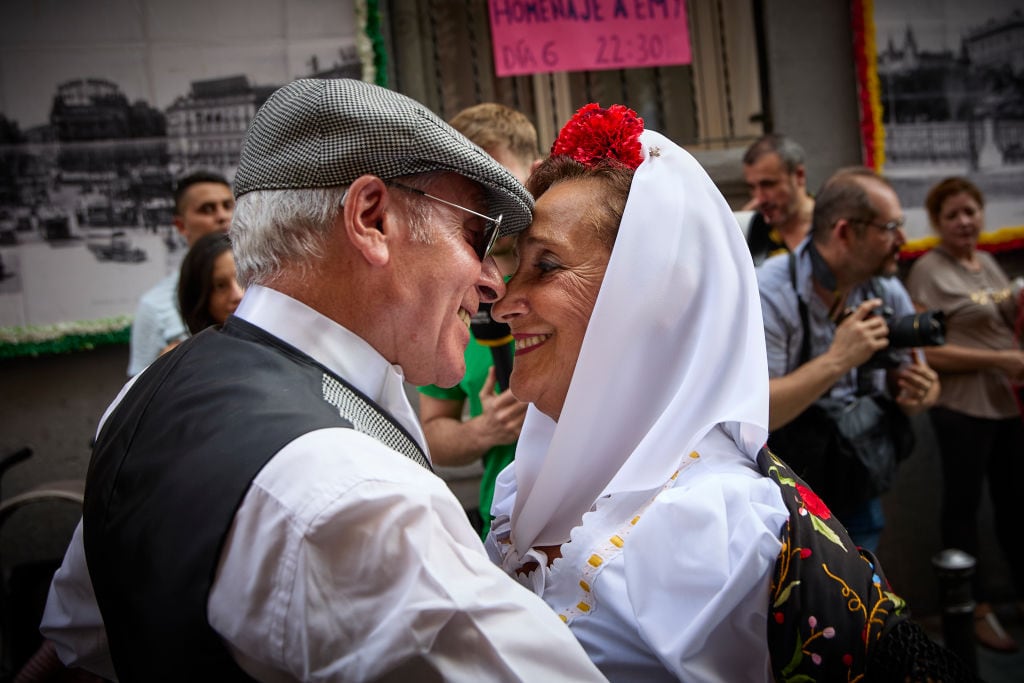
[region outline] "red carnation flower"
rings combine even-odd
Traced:
[[[591,103],[578,110],[562,129],[552,146],[551,155],[568,155],[576,161],[587,166],[592,166],[601,161],[617,161],[634,170],[642,163],[642,146],[638,138],[643,131],[643,121],[636,112],[622,105],[613,105],[605,110],[595,103]]]
[[[795,484],[798,493],[808,511],[823,520],[827,520],[831,518],[831,512],[822,500],[810,489],[798,483]]]

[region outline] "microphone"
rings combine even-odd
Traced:
[[[478,342],[482,345],[491,348],[497,383],[501,391],[507,390],[509,385],[509,379],[512,369],[514,344],[510,329],[508,325],[494,320],[491,315],[491,303],[481,303],[479,311],[472,317],[470,327]]]

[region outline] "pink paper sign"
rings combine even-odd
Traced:
[[[691,63],[691,51],[684,0],[488,0],[496,73],[498,77],[549,72],[632,68]]]

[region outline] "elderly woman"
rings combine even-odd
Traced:
[[[914,263],[907,280],[907,288],[918,307],[941,309],[946,315],[947,344],[925,349],[929,364],[941,374],[942,392],[930,415],[939,446],[943,468],[941,527],[944,546],[960,548],[979,558],[977,517],[986,477],[993,507],[997,540],[1007,560],[1018,599],[1024,601],[1024,547],[1019,539],[1022,516],[1019,502],[1024,496],[1024,427],[1010,382],[1024,382],[1024,354],[1014,337],[1018,294],[992,255],[977,250],[978,238],[984,226],[984,198],[978,187],[963,177],[950,177],[932,187],[925,200],[930,221],[940,240],[938,245]],[[981,572],[974,573],[977,604],[975,631],[979,643],[996,650],[1013,652],[1019,645],[1004,631],[991,608]],[[1024,617],[1024,602],[1018,604]]]
[[[587,105],[565,126],[547,159],[527,183],[537,199],[534,223],[518,240],[519,265],[493,315],[512,327],[516,351],[510,389],[530,406],[513,463],[499,477],[487,546],[493,560],[538,594],[564,619],[604,674],[612,680],[760,681],[806,675],[802,680],[851,680],[865,672],[865,654],[893,624],[903,602],[888,592],[869,553],[862,558],[825,506],[781,463],[763,452],[768,422],[768,378],[761,312],[753,266],[737,223],[712,181],[689,154],[659,133],[644,130],[634,111]]]

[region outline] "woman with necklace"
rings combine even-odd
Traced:
[[[1020,617],[1024,618],[1024,547],[1017,536],[1024,517],[1018,504],[1024,494],[1024,425],[1011,384],[1024,382],[1024,353],[1012,334],[1019,293],[991,255],[976,248],[984,222],[984,198],[978,187],[965,178],[951,176],[931,188],[925,201],[930,220],[941,242],[912,266],[906,286],[917,306],[945,312],[947,344],[926,349],[927,362],[940,374],[942,394],[930,414],[944,468],[941,523],[943,546],[960,548],[979,559],[977,516],[986,476],[993,506],[997,539],[1009,565]],[[988,601],[981,571],[974,572],[977,604],[975,630],[979,643],[998,651],[1015,651],[1018,645],[1002,628]]]

